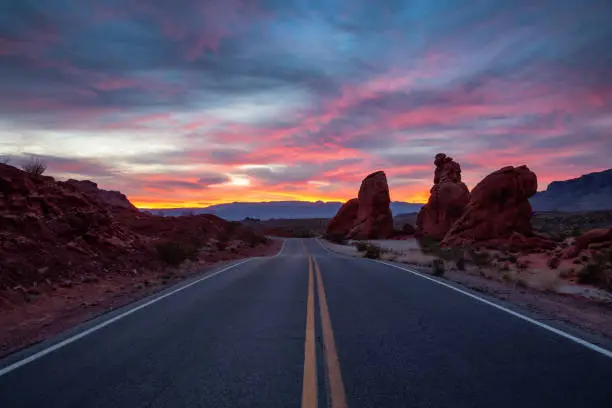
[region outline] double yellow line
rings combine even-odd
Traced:
[[[328,390],[331,408],[347,408],[346,398],[330,317],[326,299],[324,285],[319,266],[315,258],[308,255],[309,269],[306,329],[302,403],[301,408],[317,408],[317,376],[315,330],[315,306],[314,302],[315,292],[315,271],[316,273],[316,287],[320,310],[324,355],[326,367]]]

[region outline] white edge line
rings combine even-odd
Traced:
[[[196,280],[146,302],[138,306],[124,312],[97,325],[81,332],[73,336],[25,358],[5,367],[0,370],[0,377],[11,372],[44,356],[64,347],[85,337],[111,324],[132,314],[161,300],[184,290],[192,286],[228,270],[234,268],[252,260],[252,258],[236,263],[217,271]]]
[[[456,287],[423,274],[394,264],[376,260],[371,260],[373,261],[411,273],[417,276],[448,288],[481,302],[542,328],[599,353],[609,358],[612,358],[612,351],[608,350],[546,324],[500,305],[469,292]],[[329,253],[333,255],[339,255],[334,253],[321,242],[317,239],[320,245]]]
[[[338,254],[333,252],[322,243],[319,238],[316,238],[316,240],[329,254],[334,255],[340,255]]]
[[[281,255],[285,247],[286,241],[287,240],[283,239],[282,245],[280,250],[279,251],[274,257],[275,258]]]
[[[612,358],[612,351],[603,348],[551,326],[507,308],[454,286],[409,269],[389,263],[381,261],[376,261],[376,262],[405,271],[443,286],[500,310],[558,335],[603,355],[609,358]]]

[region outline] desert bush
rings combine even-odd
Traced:
[[[312,238],[316,236],[316,235],[313,231],[305,229],[295,229],[292,233],[293,236],[297,238]]]
[[[355,248],[360,252],[364,252],[368,249],[368,245],[370,245],[366,242],[358,241],[354,243]]]
[[[559,266],[561,262],[561,260],[556,256],[554,256],[548,260],[547,265],[549,268],[553,269],[557,269]]]
[[[374,259],[380,259],[382,254],[384,251],[379,247],[375,245],[371,244],[366,244],[366,249],[364,255],[365,258]]]
[[[407,223],[403,225],[402,229],[402,233],[406,235],[411,235],[415,234],[416,230],[414,226],[411,224]]]
[[[582,229],[576,226],[574,227],[573,227],[569,233],[569,237],[577,237],[581,235],[582,233]]]
[[[577,274],[578,283],[590,284],[604,288],[608,290],[612,290],[612,251],[595,254],[592,260],[587,263]]]
[[[161,261],[171,266],[178,266],[187,259],[194,259],[197,254],[197,248],[176,242],[169,241],[157,244],[155,248]]]
[[[603,265],[593,262],[589,262],[577,273],[578,283],[585,284],[589,284],[598,285],[603,283],[604,274],[604,270]]]
[[[444,260],[439,258],[433,260],[432,265],[432,271],[435,276],[443,276],[445,272],[445,267]]]
[[[438,255],[440,252],[440,241],[434,238],[428,237],[420,237],[417,241],[421,249],[421,251],[425,254]]]
[[[255,231],[249,228],[246,228],[244,233],[243,236],[243,240],[252,248],[253,248],[261,244],[266,244],[269,240],[268,238],[262,235],[257,234]]]
[[[324,238],[329,241],[336,244],[345,245],[347,244],[347,238],[342,234],[332,233],[334,234],[326,234]]]
[[[470,249],[469,254],[471,258],[474,263],[478,268],[487,267],[491,265],[491,259],[489,253],[482,251],[471,250]]]
[[[31,157],[22,167],[23,170],[30,175],[39,176],[43,174],[46,170],[47,166],[40,158],[36,157]]]

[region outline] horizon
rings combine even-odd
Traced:
[[[171,4],[157,0],[147,2],[109,0],[92,5],[71,1],[53,1],[11,5],[0,15],[0,156],[10,156],[13,166],[35,154],[48,164],[48,174],[61,179],[91,179],[105,189],[122,191],[139,209],[198,208],[234,202],[323,201],[343,202],[356,196],[362,179],[375,170],[386,171],[393,201],[426,203],[433,180],[435,153],[444,152],[461,164],[463,180],[471,190],[482,178],[501,167],[526,165],[538,175],[539,192],[553,182],[608,169],[612,145],[612,58],[606,54],[612,44],[611,3],[598,2],[587,9],[579,0],[538,2],[501,0],[492,4],[464,4],[450,0],[416,1],[409,6],[395,0],[374,5],[363,2],[335,1],[305,5],[295,1],[255,0],[184,0]]]

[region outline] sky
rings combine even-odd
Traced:
[[[470,188],[491,172],[508,165],[528,165],[538,176],[540,190],[549,183],[612,167],[612,3],[608,0],[371,0],[170,0],[0,0],[0,154],[16,165],[36,154],[48,164],[47,174],[60,178],[93,179],[103,188],[123,191],[139,207],[196,207],[235,201],[321,200],[340,201],[356,196],[361,180],[372,171],[384,170],[388,176],[393,201],[426,202],[433,177],[433,157],[442,151],[460,162],[464,180]]]

